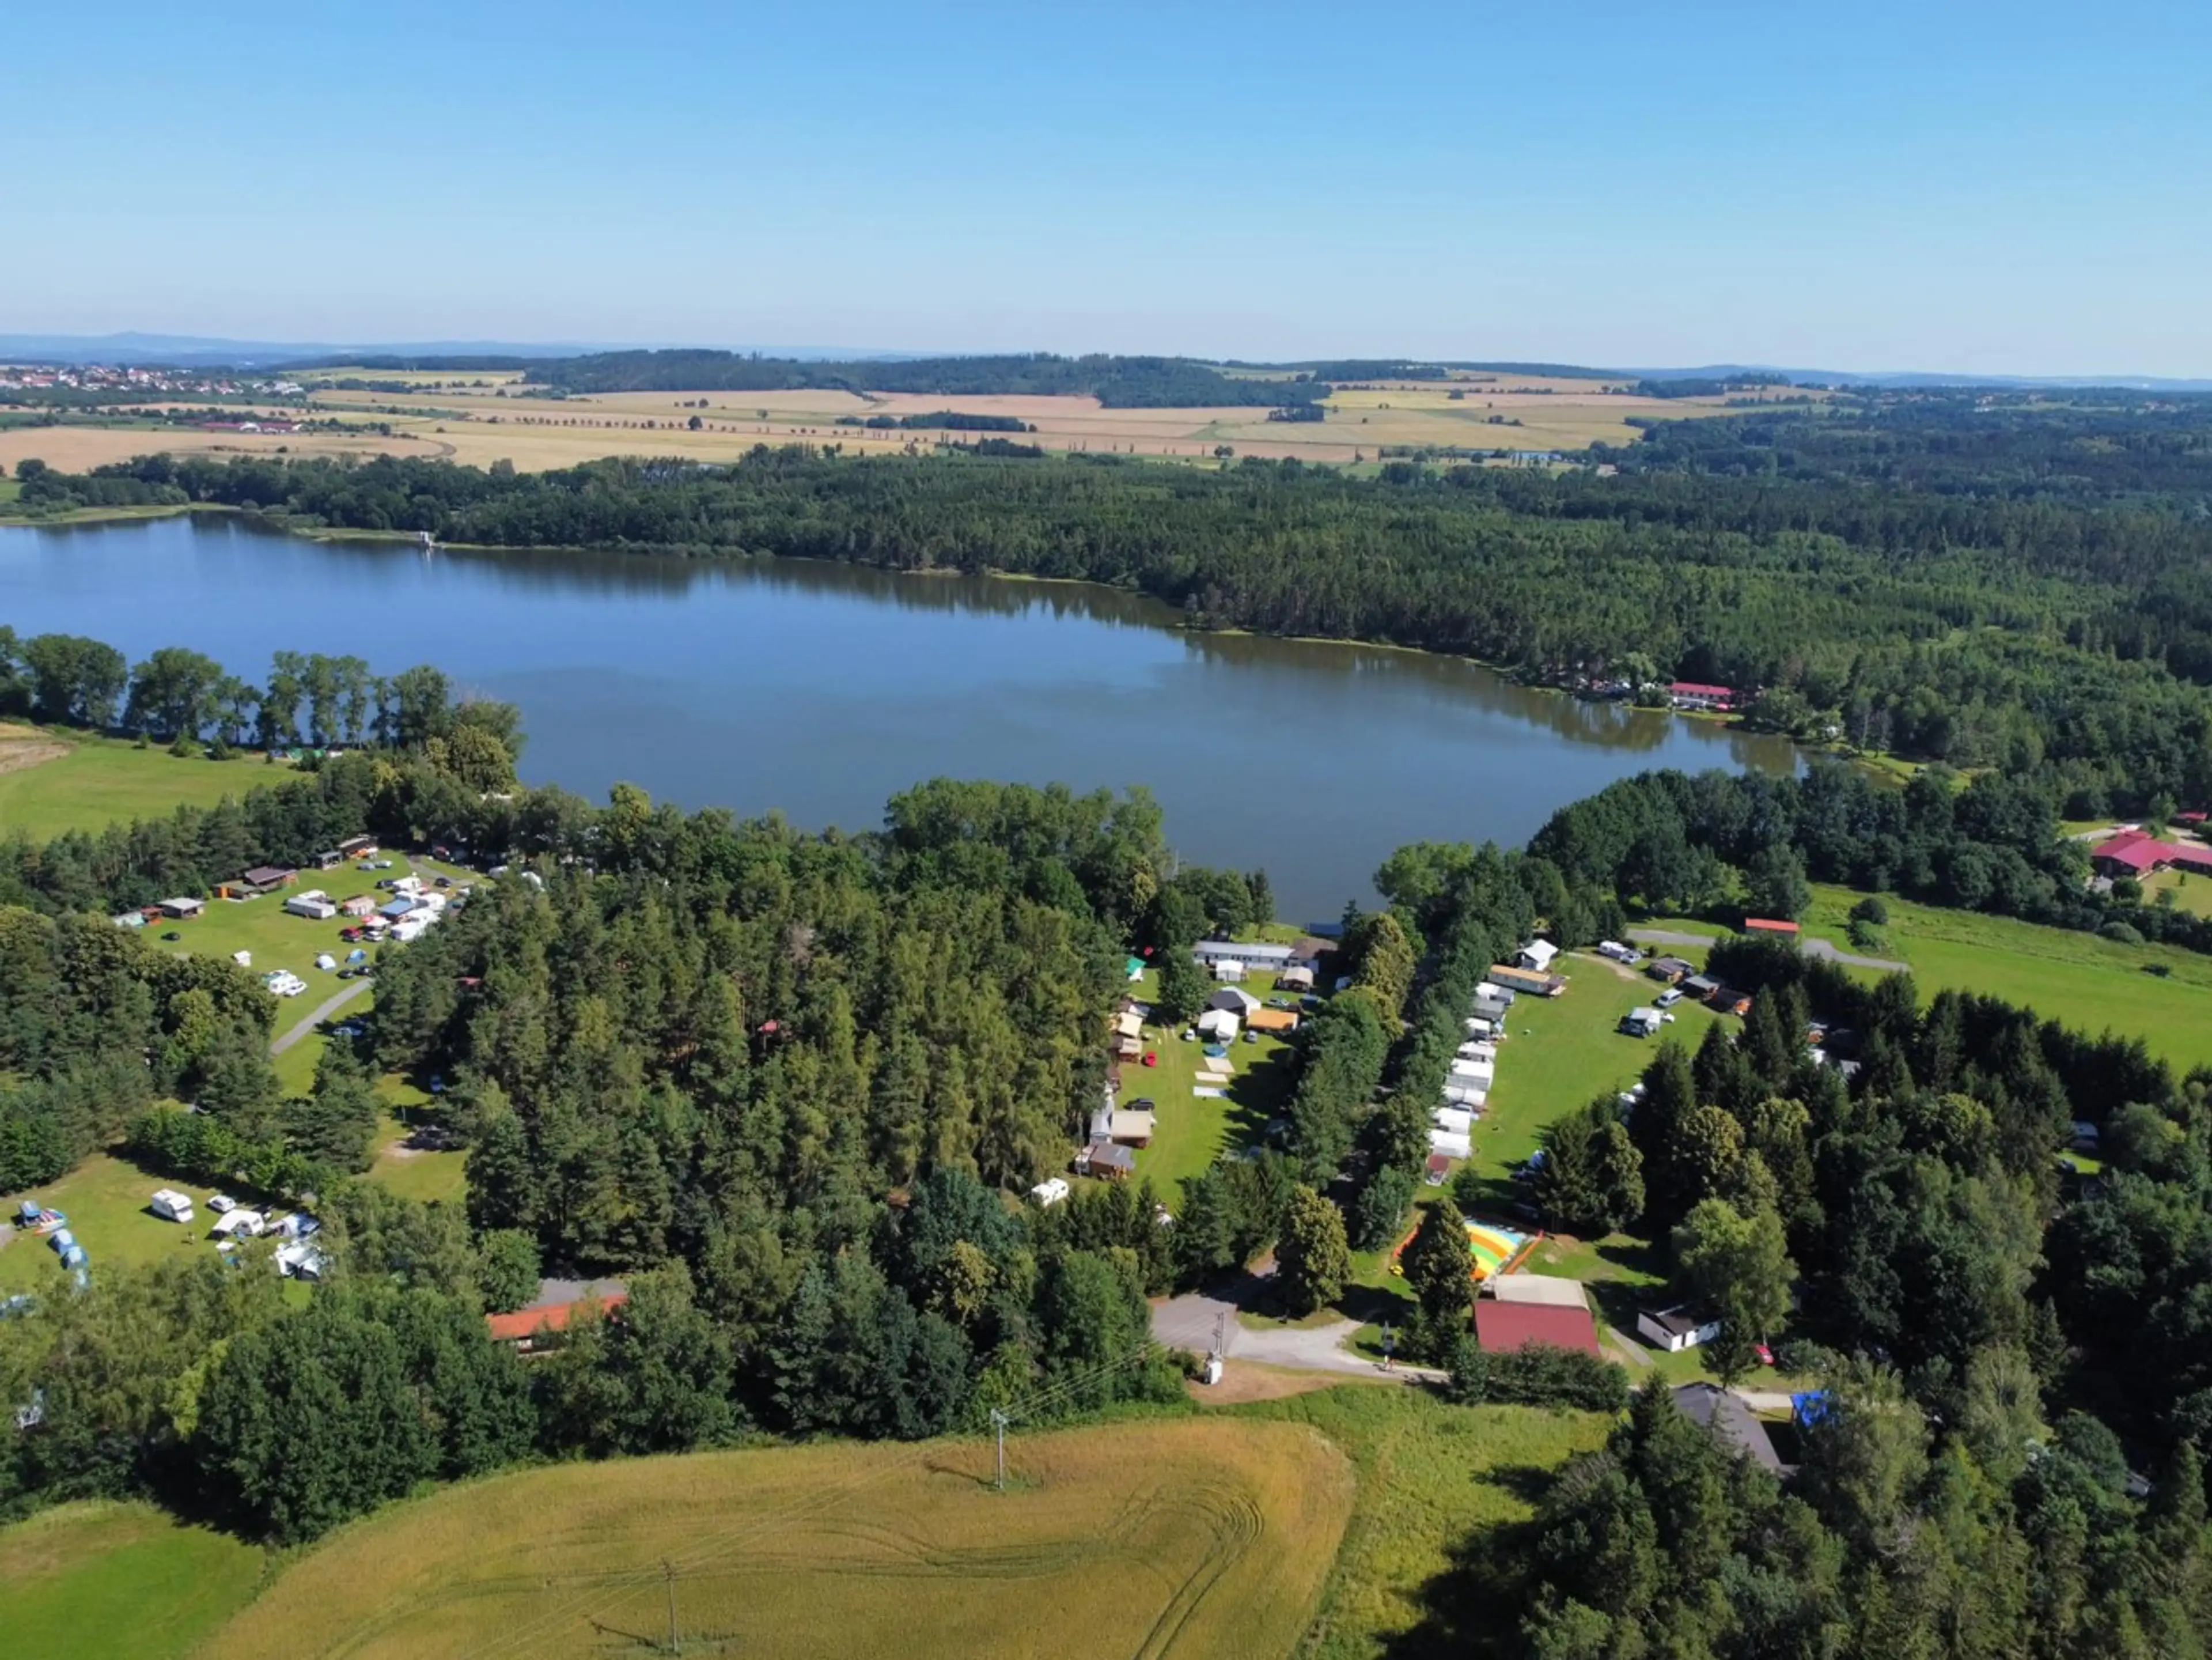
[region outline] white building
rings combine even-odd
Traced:
[[[1235,962],[1246,968],[1276,973],[1290,965],[1293,954],[1291,946],[1254,941],[1201,940],[1193,947],[1194,958],[1200,964],[1210,967],[1220,962]]]
[[[1223,1043],[1232,1041],[1237,1036],[1241,1025],[1240,1018],[1227,1010],[1211,1009],[1201,1014],[1197,1023],[1197,1030],[1203,1035],[1213,1037]]]
[[[1548,973],[1554,960],[1559,953],[1559,948],[1549,941],[1539,939],[1525,946],[1517,955],[1517,965],[1532,972]]]
[[[1661,1310],[1639,1312],[1637,1323],[1638,1335],[1654,1346],[1672,1353],[1678,1353],[1713,1341],[1721,1332],[1721,1322],[1711,1310],[1679,1306]]]

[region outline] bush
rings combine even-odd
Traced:
[[[1848,925],[1848,937],[1854,948],[1864,953],[1887,949],[1887,939],[1881,927],[1867,920],[1855,915]]]
[[[1494,1354],[1483,1351],[1470,1335],[1462,1333],[1449,1343],[1446,1355],[1450,1374],[1442,1389],[1447,1398],[1461,1404],[1504,1404],[1556,1407],[1613,1414],[1626,1409],[1629,1390],[1621,1367],[1588,1353],[1536,1343],[1513,1352]]]
[[[2124,922],[2114,921],[2107,923],[2098,930],[2098,937],[2114,942],[2131,946],[2138,946],[2144,943],[2143,936],[2136,928]]]
[[[1850,919],[1854,921],[1863,921],[1877,927],[1887,926],[1890,919],[1885,901],[1878,896],[1870,895],[1863,898],[1853,906],[1850,913]]]

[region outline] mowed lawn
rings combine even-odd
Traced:
[[[1179,1202],[1180,1183],[1200,1174],[1220,1155],[1238,1146],[1258,1145],[1267,1121],[1286,1110],[1297,1067],[1291,1044],[1267,1033],[1247,1043],[1242,1036],[1228,1049],[1233,1075],[1225,1098],[1194,1097],[1204,1043],[1180,1040],[1181,1029],[1147,1025],[1145,1048],[1159,1057],[1157,1067],[1145,1067],[1140,1061],[1122,1064],[1122,1101],[1150,1097],[1157,1104],[1156,1134],[1151,1145],[1137,1152],[1137,1177],[1152,1179],[1162,1201],[1172,1208]],[[1271,996],[1295,997],[1278,991],[1273,976],[1256,974],[1238,986],[1265,1002]],[[1158,970],[1149,969],[1127,991],[1142,1002],[1157,994]]]
[[[211,1189],[159,1177],[116,1154],[96,1153],[60,1179],[22,1193],[0,1195],[0,1226],[12,1220],[26,1197],[68,1215],[70,1230],[86,1250],[91,1273],[96,1280],[105,1268],[148,1263],[167,1256],[215,1250],[207,1231],[216,1218],[204,1207]],[[58,1290],[68,1282],[47,1237],[14,1232],[0,1248],[0,1292]],[[149,1208],[151,1193],[165,1186],[188,1192],[199,1207],[194,1223],[184,1225],[155,1217]],[[240,1189],[233,1194],[242,1200],[251,1196]]]
[[[246,1602],[264,1572],[263,1551],[213,1530],[185,1525],[149,1505],[85,1501],[50,1510],[0,1531],[0,1628],[10,1655],[55,1660],[169,1660],[185,1654]]]
[[[1996,996],[2091,1035],[2109,1031],[2144,1039],[2154,1053],[2181,1068],[2212,1064],[2212,957],[2166,946],[2121,945],[2079,932],[1886,898],[1890,917],[1880,956],[1908,963],[1923,1000],[1947,988]],[[1848,912],[1862,896],[1846,889],[1817,885],[1808,930],[1849,952]]]
[[[1211,1417],[1133,1421],[1007,1439],[1008,1491],[994,1491],[992,1446],[981,1438],[905,1445],[834,1444],[561,1466],[453,1487],[342,1529],[302,1559],[198,1651],[226,1660],[279,1660],[341,1651],[362,1660],[503,1654],[553,1660],[644,1651],[668,1636],[668,1564],[687,1650],[789,1657],[890,1654],[1031,1657],[1286,1655],[1309,1627],[1354,1507],[1352,1462],[1312,1423]]]
[[[40,841],[71,830],[98,831],[111,824],[167,814],[179,805],[208,806],[293,775],[289,768],[243,757],[222,762],[173,757],[161,748],[140,749],[125,741],[52,733],[21,726],[0,726],[0,834],[21,830]],[[11,750],[21,754],[56,749],[61,751],[23,765],[9,765]]]

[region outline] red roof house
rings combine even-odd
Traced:
[[[1800,924],[1791,921],[1757,918],[1747,918],[1743,926],[1747,931],[1781,936],[1797,936],[1801,931]]]
[[[2195,843],[2175,843],[2160,841],[2137,829],[2121,831],[2094,848],[2090,854],[2093,865],[2101,874],[2112,877],[2142,877],[2170,866],[2203,873],[2212,873],[2212,849]]]
[[[618,1288],[566,1301],[542,1303],[508,1313],[485,1316],[489,1335],[493,1341],[519,1343],[526,1353],[533,1348],[538,1337],[563,1332],[579,1310],[587,1307],[602,1311],[617,1307],[628,1301],[628,1290]]]
[[[1475,1309],[1476,1330],[1480,1348],[1488,1353],[1510,1353],[1531,1345],[1547,1345],[1597,1356],[1601,1354],[1592,1316],[1587,1308],[1504,1302],[1486,1298],[1478,1301]]]

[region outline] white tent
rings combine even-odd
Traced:
[[[317,969],[326,971],[335,970],[337,965],[335,958],[329,954],[325,953],[318,956],[315,959],[314,964]]]
[[[1463,1029],[1471,1037],[1486,1040],[1494,1039],[1498,1035],[1498,1023],[1491,1018],[1481,1017],[1469,1017],[1463,1021]]]
[[[1440,1129],[1434,1129],[1430,1132],[1429,1143],[1432,1152],[1455,1158],[1466,1158],[1471,1156],[1471,1142],[1468,1137],[1452,1134]]]
[[[1464,1136],[1470,1134],[1475,1115],[1464,1108],[1440,1108],[1433,1116],[1436,1128],[1455,1134]]]
[[[1454,1080],[1464,1080],[1478,1086],[1486,1086],[1494,1081],[1495,1062],[1473,1060],[1455,1059],[1450,1066],[1449,1078]]]
[[[1241,982],[1245,976],[1244,966],[1241,963],[1222,959],[1212,965],[1213,976],[1218,982]]]
[[[1486,1090],[1478,1087],[1462,1085],[1447,1085],[1443,1092],[1443,1098],[1447,1104],[1479,1109],[1486,1104]]]
[[[1493,1063],[1497,1055],[1494,1043],[1483,1041],[1470,1041],[1461,1045],[1456,1052],[1458,1059]]]
[[[1236,1014],[1225,1010],[1214,1009],[1207,1011],[1200,1017],[1196,1025],[1201,1033],[1224,1042],[1233,1040],[1240,1029],[1241,1022]]]

